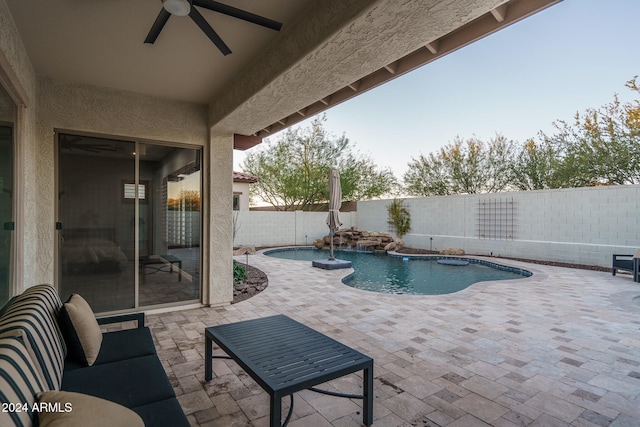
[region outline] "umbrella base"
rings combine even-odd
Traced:
[[[327,259],[322,260],[312,260],[312,266],[315,267],[320,268],[328,270],[339,269],[351,268],[353,264],[349,261],[335,259],[331,260]]]

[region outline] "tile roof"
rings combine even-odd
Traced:
[[[259,181],[259,177],[252,175],[240,172],[233,171],[233,182],[250,183],[255,183]]]

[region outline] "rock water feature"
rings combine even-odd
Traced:
[[[384,252],[397,250],[404,247],[404,242],[400,239],[388,233],[362,230],[356,227],[341,229],[335,233],[333,238],[334,248],[338,250],[352,250],[376,252]],[[329,248],[332,239],[328,235],[321,239],[315,240],[312,244],[318,249],[324,249]]]

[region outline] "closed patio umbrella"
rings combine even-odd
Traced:
[[[329,260],[335,260],[333,252],[334,247],[333,240],[333,236],[342,224],[339,217],[339,210],[341,206],[342,193],[341,188],[339,172],[334,169],[329,169],[329,211],[326,222],[330,231],[329,235],[330,237],[330,255]]]

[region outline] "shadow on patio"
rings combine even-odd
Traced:
[[[266,393],[232,361],[214,361],[214,380],[204,383],[204,327],[282,313],[374,358],[374,426],[434,426],[523,425],[564,426],[640,425],[640,306],[632,302],[640,293],[640,288],[627,274],[614,277],[609,273],[507,262],[534,272],[534,277],[510,281],[480,283],[456,294],[435,296],[382,295],[350,288],[339,281],[344,272],[312,269],[309,264],[257,255],[249,257],[249,262],[269,275],[269,288],[251,299],[227,307],[195,309],[147,316],[159,353],[185,412],[195,426],[268,426],[269,397]],[[291,426],[361,426],[361,402],[327,396],[305,391],[296,395]],[[360,393],[360,379],[352,375],[332,382],[329,386],[346,393]],[[284,411],[288,410],[288,399],[283,400]]]

